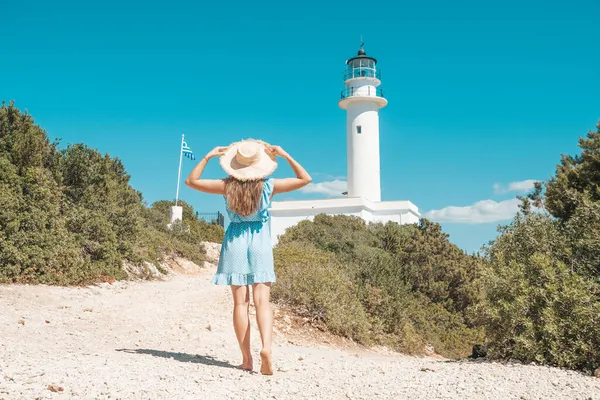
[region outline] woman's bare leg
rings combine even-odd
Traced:
[[[231,285],[234,302],[233,319],[234,329],[242,354],[243,362],[240,367],[245,370],[252,370],[253,366],[250,348],[250,332],[251,334],[249,315],[249,286],[239,286]]]
[[[259,283],[253,285],[253,298],[256,311],[256,317],[259,330],[261,335],[262,349],[260,353],[261,357],[261,373],[272,376],[273,372],[271,357],[272,333],[273,319],[270,301],[270,293],[271,283]]]

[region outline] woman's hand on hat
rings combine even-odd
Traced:
[[[219,157],[225,153],[228,149],[228,147],[224,147],[218,146],[211,150],[206,156],[207,159],[210,159],[215,157]]]
[[[287,153],[282,147],[278,146],[268,146],[269,151],[274,155],[277,156],[284,157],[288,154]]]

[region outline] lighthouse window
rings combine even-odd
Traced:
[[[356,126],[356,128],[357,134],[361,134],[362,132],[362,127],[360,125]]]

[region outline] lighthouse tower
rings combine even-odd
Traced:
[[[318,214],[355,216],[361,218],[368,223],[381,223],[394,222],[400,224],[413,224],[419,222],[420,214],[417,207],[407,200],[381,202],[379,127],[379,110],[388,104],[381,89],[381,77],[375,58],[368,56],[361,45],[357,55],[346,62],[346,70],[344,76],[344,89],[338,104],[346,113],[347,165],[348,187],[347,196],[343,197],[341,192],[338,197],[328,198],[272,202],[270,223],[272,244],[276,246],[279,236],[285,233],[286,229],[306,220],[311,220]]]
[[[341,94],[340,107],[346,111],[347,160],[348,188],[348,197],[355,197],[362,198],[375,202],[381,202],[380,171],[379,122],[379,110],[387,105],[387,101],[383,96],[383,92],[381,88],[381,75],[377,67],[377,59],[369,57],[361,45],[357,55],[346,62],[347,66],[344,76],[345,87]]]

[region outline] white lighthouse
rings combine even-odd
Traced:
[[[381,201],[380,172],[379,123],[379,110],[388,104],[380,87],[381,82],[376,59],[368,56],[361,46],[357,56],[346,61],[347,67],[344,77],[345,88],[342,92],[339,106],[346,110],[347,152],[348,197],[361,197],[371,201],[377,202]]]
[[[295,225],[303,220],[312,220],[315,215],[322,214],[336,215],[340,214],[357,216],[368,222],[386,222],[391,221],[401,224],[417,223],[420,217],[419,209],[408,200],[381,202],[379,127],[379,110],[388,104],[381,88],[381,75],[375,58],[368,56],[362,46],[356,56],[346,61],[346,69],[344,75],[344,87],[338,104],[346,113],[347,171],[347,197],[312,200],[272,202],[271,214],[271,232],[273,246],[277,243],[279,235],[283,234],[287,228]]]

